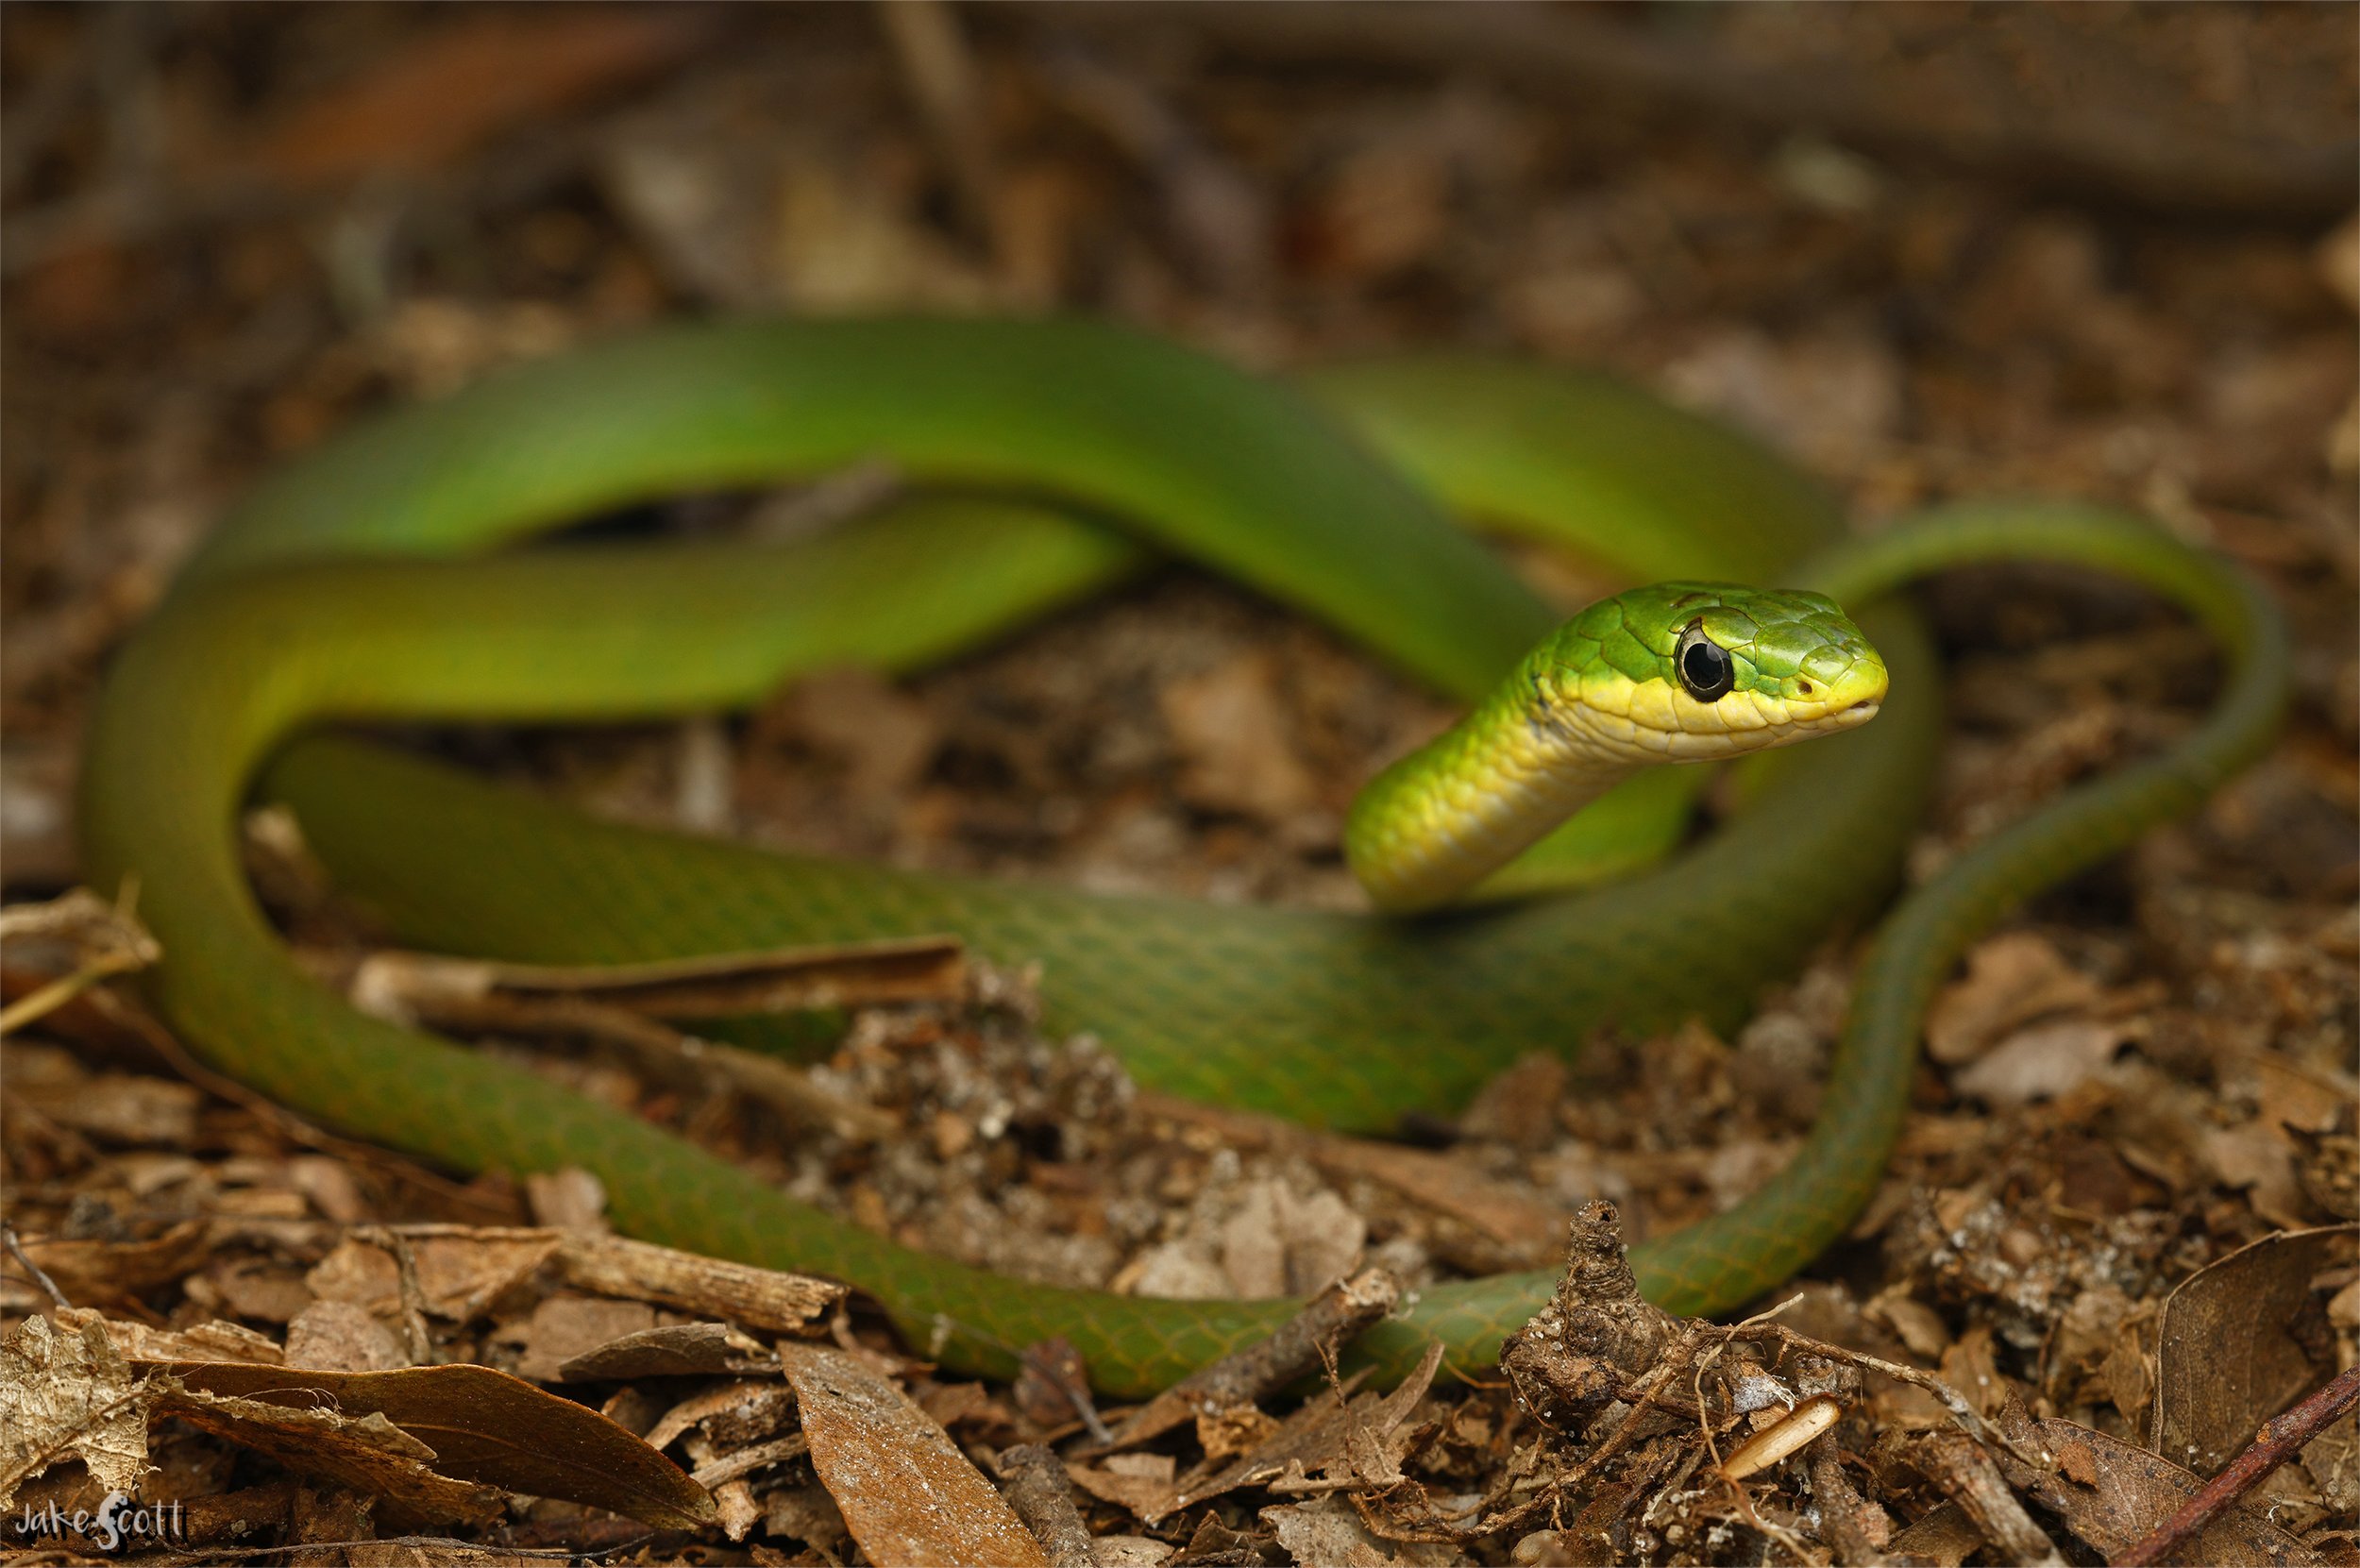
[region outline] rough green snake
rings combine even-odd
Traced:
[[[2204,720],[2163,754],[2078,788],[1956,860],[1888,918],[1864,961],[1818,1122],[1792,1166],[1732,1210],[1634,1251],[1647,1294],[1680,1311],[1722,1310],[1780,1281],[1844,1231],[1878,1184],[1905,1110],[1922,1009],[1957,954],[2015,902],[2191,807],[2268,742],[2285,699],[2285,634],[2248,579],[2131,519],[2071,505],[1963,508],[1804,564],[1836,531],[1816,491],[1729,434],[1597,380],[1478,359],[1411,357],[1320,376],[1307,396],[1137,334],[1079,322],[888,321],[721,325],[663,330],[534,365],[346,434],[268,481],[230,519],[119,658],[93,724],[80,812],[88,879],[129,890],[165,952],[151,994],[204,1059],[309,1117],[452,1168],[596,1172],[622,1229],[678,1246],[847,1279],[880,1303],[920,1353],[1001,1374],[1026,1342],[1064,1334],[1107,1392],[1151,1391],[1278,1324],[1293,1303],[1152,1301],[1028,1284],[908,1250],[808,1207],[646,1121],[450,1043],[364,1017],[295,968],[244,885],[234,821],[258,784],[294,806],[312,849],[410,943],[527,961],[580,963],[952,932],[992,959],[1042,962],[1045,1026],[1094,1030],[1144,1085],[1344,1128],[1380,1129],[1409,1110],[1445,1110],[1524,1050],[1575,1046],[1592,1027],[1740,1019],[1755,990],[1885,895],[1925,801],[1938,719],[1927,641],[1906,610],[1868,602],[1909,575],[2001,555],[2073,560],[2135,579],[2186,606],[2225,652],[2223,692]],[[351,738],[289,738],[325,719],[598,720],[744,705],[800,670],[855,662],[903,670],[946,657],[1131,572],[1158,550],[1187,555],[1312,614],[1442,692],[1477,703],[1557,621],[1492,554],[1446,521],[1426,494],[1494,522],[1577,545],[1633,577],[1787,582],[1854,605],[1892,680],[1875,723],[1762,760],[1732,821],[1672,864],[1598,888],[1405,919],[1124,900],[781,856],[577,820],[516,794]],[[790,545],[602,545],[487,554],[488,548],[617,503],[806,474],[880,457],[924,488],[885,514]],[[1478,1373],[1552,1287],[1539,1273],[1433,1287],[1363,1340],[1362,1352],[1397,1372],[1439,1336],[1454,1367]],[[1640,677],[1671,681],[1692,607],[1626,608]]]

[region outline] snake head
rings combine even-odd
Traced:
[[[1379,908],[1410,912],[1448,902],[1518,854],[1577,808],[1643,766],[1728,758],[1859,726],[1874,717],[1888,688],[1885,664],[1834,601],[1813,592],[1756,590],[1728,584],[1676,582],[1636,589],[1600,600],[1566,623],[1526,658],[1515,676],[1451,731],[1382,772],[1356,800],[1346,824],[1345,850],[1354,871]]]
[[[1536,717],[1586,756],[1631,763],[1709,760],[1728,757],[1856,727],[1875,716],[1887,690],[1887,669],[1873,646],[1833,600],[1813,592],[1755,589],[1722,583],[1677,582],[1650,585],[1601,599],[1568,622],[1526,661]]]

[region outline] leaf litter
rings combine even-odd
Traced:
[[[1909,135],[1760,137],[1633,103],[1568,118],[1464,26],[1451,79],[1333,62],[1270,74],[1253,21],[1131,39],[963,11],[925,47],[966,50],[979,88],[905,110],[898,58],[857,12],[712,21],[214,16],[101,29],[73,13],[12,11],[0,34],[6,85],[55,76],[60,117],[10,123],[6,332],[17,386],[7,446],[6,864],[11,900],[67,887],[73,733],[104,649],[147,607],[215,498],[386,394],[445,391],[494,365],[682,307],[1038,303],[1110,311],[1264,365],[1402,342],[1489,342],[1608,364],[1802,450],[1876,517],[1962,489],[2092,494],[2141,504],[2263,573],[2297,625],[2302,702],[2289,740],[2194,819],[2036,905],[1981,947],[1938,1004],[1902,1155],[1852,1239],[1750,1325],[1656,1324],[1627,1360],[1528,1405],[1505,1386],[1253,1393],[1181,1420],[1142,1450],[1090,1456],[1098,1415],[1069,1349],[1027,1347],[1028,1384],[1003,1391],[886,1358],[860,1429],[969,1489],[1027,1443],[1050,1443],[1070,1512],[1104,1561],[1989,1560],[2121,1552],[2355,1353],[2360,1275],[2352,1257],[2354,900],[2353,235],[2230,219],[2201,233],[2019,194],[1988,172],[1916,179]],[[190,1545],[350,1539],[420,1523],[482,1543],[846,1562],[877,1526],[827,1490],[776,1356],[816,1329],[882,1351],[829,1287],[608,1238],[595,1182],[453,1182],[270,1113],[209,1076],[96,980],[140,948],[12,903],[1,1118],[13,1255],[0,1280],[12,1388],[41,1389],[25,1335],[49,1334],[50,1496],[116,1481],[192,1498]],[[1557,1256],[1564,1215],[1609,1198],[1634,1237],[1693,1220],[1758,1182],[1807,1124],[1844,995],[1836,952],[1725,1042],[1699,1029],[1531,1061],[1415,1145],[1335,1138],[1148,1101],[1089,1042],[1040,1038],[1021,975],[983,975],[854,1017],[824,1059],[791,1070],[566,983],[503,992],[494,1048],[654,1116],[877,1230],[1037,1278],[1213,1293],[1316,1287],[1372,1264],[1404,1288]],[[937,676],[814,683],[730,730],[447,741],[476,761],[623,815],[921,867],[1349,907],[1333,834],[1354,781],[1441,723],[1442,710],[1316,632],[1186,574],[1152,582]],[[1954,661],[1944,797],[1913,864],[1917,876],[2040,798],[2184,724],[2207,676],[2200,642],[2106,590],[1980,573],[1927,597]],[[2222,110],[2347,132],[2350,84],[2319,90],[2300,17],[2236,17],[2240,79],[2196,12],[2107,32],[2066,13],[2020,13],[1988,30],[2009,60],[2056,61],[2102,112],[2203,128]],[[367,1391],[482,1376],[521,1451],[597,1416],[601,1476],[654,1462],[711,1500],[660,1526],[450,1470],[463,1430]],[[2352,1560],[2349,1415],[2217,1512],[2185,1551],[2218,1560]],[[1927,49],[1913,12],[1716,16],[1682,46],[1938,73],[1974,70],[1982,34]],[[261,881],[300,939],[351,972],[367,931],[269,860]],[[260,1387],[170,1390],[190,1364],[300,1379],[323,1404],[258,1407]],[[176,163],[142,167],[126,83],[165,117]],[[959,175],[932,161],[963,136],[993,155]],[[211,1410],[209,1430],[159,1414],[168,1395]],[[1991,92],[2046,91],[2012,62]],[[1351,42],[1380,54],[1408,11]],[[498,92],[452,87],[495,60]]]

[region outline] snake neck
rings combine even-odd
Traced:
[[[1346,858],[1377,909],[1403,914],[1443,905],[1526,851],[1565,819],[1644,766],[1603,754],[1535,712],[1511,683],[1442,737],[1397,761],[1370,782],[1353,802],[1345,832]]]

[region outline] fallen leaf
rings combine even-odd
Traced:
[[[851,1355],[833,1347],[787,1341],[778,1347],[786,1376],[795,1389],[814,1469],[836,1503],[852,1536],[869,1560],[877,1562],[958,1561],[1046,1568],[1048,1557],[1000,1493],[951,1440],[900,1388]]]
[[[26,1319],[0,1343],[0,1510],[9,1506],[20,1484],[61,1459],[81,1458],[94,1479],[108,1489],[134,1492],[149,1467],[146,1439],[147,1407],[155,1394],[134,1381],[130,1366],[117,1351],[94,1314],[81,1314],[78,1324],[57,1324],[37,1315]]]
[[[717,1384],[701,1390],[669,1408],[649,1427],[644,1436],[650,1445],[662,1450],[693,1428],[701,1430],[717,1442],[750,1442],[776,1435],[793,1414],[795,1403],[792,1390],[782,1382],[747,1378]]]
[[[60,1315],[60,1323],[99,1322],[118,1352],[126,1359],[136,1361],[222,1361],[271,1365],[284,1364],[286,1357],[281,1347],[268,1337],[239,1324],[214,1320],[179,1330],[161,1329],[132,1320],[106,1318],[93,1311]]]
[[[2106,1068],[2126,1036],[2120,1024],[2082,1019],[2062,1019],[2022,1029],[1953,1075],[1953,1087],[1996,1108],[2013,1108],[2037,1101],[2059,1098]]]
[[[2036,1445],[2072,1467],[2050,1475],[2018,1474],[2012,1478],[2043,1505],[2061,1516],[2073,1533],[2107,1558],[2118,1556],[2164,1522],[2200,1489],[2200,1478],[2157,1454],[2071,1423],[2052,1419],[2019,1424],[2012,1435],[2020,1447],[2030,1436]],[[2222,1568],[2295,1568],[2322,1561],[2322,1558],[2254,1508],[2234,1504],[2177,1553],[2177,1560],[2218,1565]]]
[[[2304,1447],[2300,1459],[2329,1508],[2347,1515],[2360,1513],[2360,1414],[2348,1414],[2325,1428]]]
[[[436,1451],[377,1411],[356,1416],[336,1409],[300,1408],[274,1400],[218,1395],[194,1390],[166,1388],[156,1408],[223,1439],[265,1455],[296,1475],[327,1478],[362,1495],[384,1498],[425,1522],[484,1524],[500,1515],[504,1502],[497,1490],[459,1480],[440,1472]]]
[[[1316,786],[1293,747],[1293,726],[1276,691],[1276,666],[1266,653],[1251,652],[1235,657],[1211,671],[1173,682],[1161,694],[1162,714],[1182,759],[1179,790],[1184,800],[1202,809],[1235,813],[1266,820],[1281,820],[1316,803]]]
[[[210,1248],[208,1222],[198,1219],[184,1222],[157,1237],[140,1241],[117,1242],[46,1239],[24,1241],[25,1251],[69,1299],[79,1301],[119,1301],[153,1288],[183,1279],[206,1258]]]
[[[622,1380],[651,1376],[707,1375],[740,1375],[777,1370],[777,1358],[760,1342],[723,1324],[695,1324],[657,1326],[627,1334],[571,1357],[557,1369],[559,1381]]]
[[[1961,1568],[1966,1559],[1985,1544],[1983,1533],[1963,1508],[1947,1499],[1914,1523],[1896,1534],[1889,1544],[1891,1555],[1900,1560],[1922,1559],[1943,1568]]]
[[[1408,1444],[1403,1423],[1425,1393],[1440,1364],[1443,1347],[1439,1340],[1429,1344],[1420,1365],[1391,1392],[1323,1393],[1302,1407],[1253,1451],[1213,1473],[1206,1466],[1178,1480],[1172,1501],[1155,1513],[1142,1515],[1151,1525],[1172,1513],[1250,1485],[1263,1485],[1279,1493],[1311,1493],[1348,1489],[1382,1490],[1405,1479],[1399,1467]]]
[[[605,1416],[494,1369],[465,1362],[364,1374],[219,1363],[172,1363],[166,1367],[191,1391],[306,1408],[328,1404],[347,1414],[377,1412],[429,1447],[440,1474],[513,1492],[587,1504],[666,1527],[696,1528],[716,1521],[711,1498],[671,1461]]]
[[[563,1237],[554,1230],[456,1227],[403,1227],[416,1265],[417,1281],[427,1312],[451,1322],[469,1323],[511,1298],[522,1299],[536,1273],[558,1252]],[[305,1277],[315,1299],[346,1302],[383,1317],[402,1310],[399,1271],[391,1248],[358,1238],[347,1238]]]
[[[71,1092],[52,1093],[29,1085],[24,1091],[25,1102],[59,1124],[88,1135],[103,1142],[120,1146],[185,1149],[194,1143],[203,1095],[194,1086],[176,1080],[124,1073],[104,1073],[72,1085]]]
[[[683,56],[707,30],[699,19],[669,13],[610,12],[595,9],[468,15],[413,35],[403,47],[283,113],[267,133],[229,160],[239,175],[299,186],[331,183],[382,171],[424,171],[449,164],[486,140],[661,71]]]
[[[394,1332],[369,1310],[345,1301],[315,1301],[289,1323],[287,1353],[278,1359],[300,1366],[325,1370],[363,1372],[390,1370],[413,1364]]]
[[[847,794],[860,803],[898,799],[919,782],[940,745],[939,727],[929,706],[874,670],[852,666],[801,676],[762,721],[766,729],[773,719],[843,761],[847,769]]]
[[[1297,1563],[1340,1565],[1343,1568],[1393,1568],[1397,1565],[1453,1562],[1461,1560],[1460,1553],[1441,1543],[1406,1543],[1394,1546],[1373,1534],[1346,1497],[1332,1495],[1303,1502],[1273,1505],[1261,1509],[1256,1517],[1273,1531],[1279,1546]]]
[[[2158,1326],[2154,1450],[2200,1475],[2211,1475],[2250,1442],[2261,1423],[2282,1411],[2323,1375],[2289,1331],[2294,1317],[2310,1300],[2312,1278],[2344,1247],[2356,1227],[2344,1225],[2268,1235],[2215,1261],[2181,1283],[2164,1302]]]
[[[1177,1495],[1174,1486],[1177,1463],[1170,1454],[1121,1453],[1106,1456],[1094,1465],[1068,1462],[1070,1478],[1091,1495],[1127,1509],[1143,1520],[1162,1517],[1173,1509]]]
[[[2245,1191],[2255,1213],[2284,1229],[2301,1228],[2309,1219],[2295,1166],[2296,1147],[2284,1128],[2257,1118],[2233,1127],[2206,1129],[2199,1144],[2199,1153],[2216,1179],[2224,1187]]]
[[[1929,1010],[1925,1031],[1929,1056],[1938,1062],[1951,1066],[1972,1060],[2010,1031],[2045,1015],[2093,1005],[2102,994],[2099,986],[2067,963],[2048,939],[2029,931],[1999,934],[1977,945],[1968,955],[1966,975],[1944,988]]]
[[[654,1308],[646,1303],[557,1293],[539,1303],[518,1336],[522,1348],[516,1374],[530,1381],[545,1383],[561,1381],[566,1364],[613,1341],[654,1328]],[[513,1331],[503,1330],[500,1338],[508,1339]]]
[[[1964,1334],[1940,1356],[1939,1368],[1942,1379],[1963,1394],[1979,1412],[1987,1416],[1995,1413],[2008,1397],[2010,1385],[1997,1368],[1991,1327],[1981,1323],[1970,1325]]]
[[[529,1208],[535,1223],[554,1229],[604,1233],[611,1229],[606,1217],[607,1195],[603,1184],[591,1172],[577,1166],[555,1171],[528,1173],[522,1180]]]

